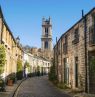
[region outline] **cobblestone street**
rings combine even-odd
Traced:
[[[17,97],[69,97],[71,96],[61,93],[61,91],[56,88],[48,81],[47,77],[43,76],[45,77],[38,77],[30,78],[23,82],[17,92]]]

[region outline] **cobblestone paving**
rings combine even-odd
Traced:
[[[43,76],[45,77],[38,77],[30,78],[23,82],[20,87],[17,93],[17,97],[72,97],[70,96],[65,94],[60,91],[56,88],[48,81],[47,77]]]

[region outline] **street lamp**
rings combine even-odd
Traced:
[[[20,42],[20,40],[19,35],[16,39],[17,44],[21,43]]]

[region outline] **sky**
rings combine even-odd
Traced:
[[[94,6],[95,8],[95,0],[0,0],[0,4],[2,8],[4,16],[5,19],[7,23],[15,38],[18,36],[20,37],[20,41],[23,46],[28,45],[32,47],[36,47],[40,48],[41,47],[41,43],[42,27],[42,19],[44,16],[47,20],[49,17],[50,16],[52,20],[52,30],[53,36],[52,34],[53,40],[53,45],[55,45],[56,41],[56,36],[59,39],[61,35],[65,32],[72,26],[80,19],[82,15],[81,14],[81,10],[83,9],[85,14],[90,11]]]

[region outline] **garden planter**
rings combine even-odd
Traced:
[[[9,79],[8,82],[8,86],[13,86],[13,80]]]

